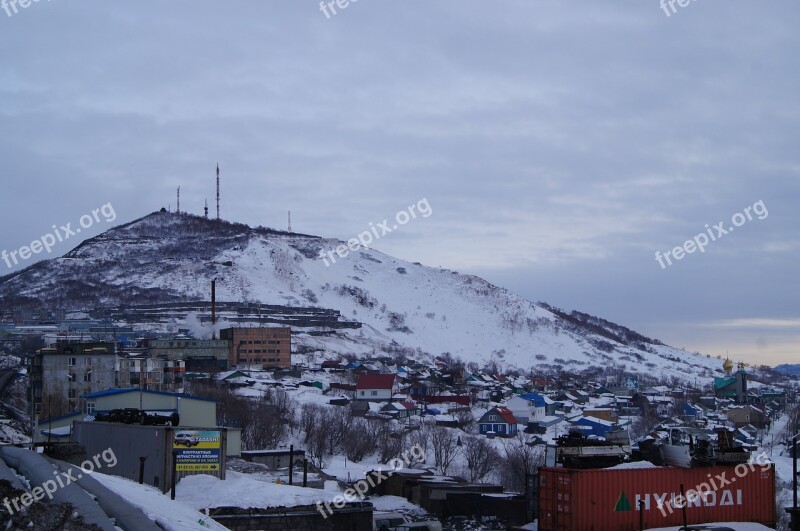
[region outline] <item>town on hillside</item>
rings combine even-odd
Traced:
[[[793,431],[798,420],[796,380],[773,371],[751,370],[745,361],[719,360],[719,376],[689,382],[647,373],[580,374],[562,370],[504,370],[465,362],[449,354],[416,359],[398,351],[366,357],[297,353],[293,327],[258,323],[213,329],[214,315],[199,314],[214,337],[203,339],[178,324],[169,331],[156,323],[132,323],[91,318],[91,312],[40,311],[4,314],[0,331],[4,370],[0,378],[3,406],[0,476],[14,479],[3,494],[23,496],[19,476],[34,484],[44,459],[98,472],[76,484],[91,497],[119,496],[146,521],[150,502],[180,508],[178,519],[194,511],[198,521],[233,529],[584,529],[582,522],[612,522],[620,529],[659,527],[712,520],[776,524],[792,501]],[[736,488],[718,484],[693,498],[685,492],[715,475],[737,478]],[[45,501],[37,500],[25,510],[49,519]],[[90,523],[101,516],[77,510],[78,518]],[[113,454],[113,465],[95,457]],[[52,501],[75,504],[55,493]],[[583,489],[593,491],[589,505]]]

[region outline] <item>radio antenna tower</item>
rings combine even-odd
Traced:
[[[217,220],[220,220],[220,174],[219,165],[217,162],[216,175],[216,200]]]
[[[291,211],[288,211],[288,232],[292,232],[291,223]]]
[[[176,213],[180,214],[180,186],[178,186],[177,191],[177,208]]]
[[[204,215],[205,219],[208,219],[208,204],[207,199],[205,200]]]

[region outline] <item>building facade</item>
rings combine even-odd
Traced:
[[[39,349],[36,354],[28,359],[28,369],[30,378],[29,397],[33,415],[40,415],[44,417],[55,417],[79,410],[80,406],[80,396],[115,387],[115,345],[111,343],[59,343],[53,348]]]
[[[116,364],[116,388],[138,388],[157,391],[176,391],[183,387],[185,373],[186,369],[184,360],[180,359],[171,360],[164,357],[151,358],[145,355],[131,355],[127,356],[118,356]]]
[[[269,368],[291,368],[291,327],[254,327],[252,328],[228,328],[220,331],[220,338],[229,342],[228,361],[229,368],[235,366],[240,369],[250,366]]]
[[[227,370],[230,342],[224,339],[205,340],[184,338],[171,338],[169,339],[153,339],[147,341],[146,346],[151,357],[157,358],[161,357],[171,360],[184,360],[189,370],[209,370],[213,368],[220,370]]]

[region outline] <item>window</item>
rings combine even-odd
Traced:
[[[94,402],[87,402],[86,407],[86,413],[92,415],[95,413],[95,409],[96,405]]]
[[[69,389],[68,394],[68,398],[73,399],[77,398],[77,393],[76,389]]]
[[[76,358],[74,357],[69,357],[68,360],[68,366],[76,366],[77,364]]]
[[[75,373],[71,372],[69,372],[68,375],[68,382],[74,382],[76,381],[76,377]]]
[[[91,366],[92,364],[92,358],[88,357],[86,358],[85,359],[85,366]]]
[[[84,374],[84,382],[91,382],[92,380],[92,371],[90,370]]]
[[[371,392],[371,396],[377,396],[378,394],[379,393],[375,390],[374,390],[372,391]]]

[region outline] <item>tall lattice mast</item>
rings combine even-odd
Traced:
[[[219,164],[217,164],[216,173],[216,200],[217,220],[220,220],[220,173]]]

